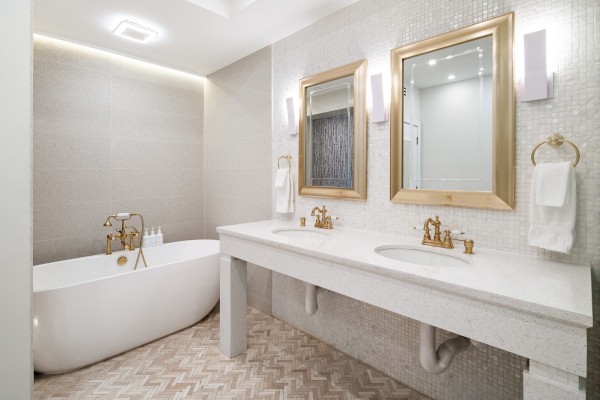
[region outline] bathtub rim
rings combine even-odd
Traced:
[[[32,267],[32,294],[41,293],[75,286],[104,280],[133,273],[141,273],[169,265],[214,255],[220,255],[220,240],[212,239],[191,239],[164,243],[161,247],[167,246],[170,244],[186,242],[216,242],[219,244],[216,252],[206,253],[201,256],[177,261],[169,263],[163,263],[150,267],[144,267],[142,260],[138,265],[138,269],[128,271],[115,275],[110,275],[99,278],[77,282],[59,286],[37,290],[34,289],[33,274],[35,269],[40,267],[47,266],[74,260],[82,260],[94,258],[100,258],[107,255],[102,253],[88,256],[73,258],[35,265]],[[117,255],[121,254],[125,255],[131,252],[123,249],[118,251],[112,252],[113,255]],[[137,248],[134,253],[137,258]]]

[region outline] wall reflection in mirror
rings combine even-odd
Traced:
[[[307,196],[361,200],[366,199],[366,158],[367,154],[366,131],[366,78],[367,60],[362,60],[353,63],[322,72],[300,80],[299,156],[299,195]]]
[[[491,35],[412,57],[403,60],[404,111],[403,132],[403,189],[463,190],[472,191],[492,191],[492,123],[493,39]]]
[[[306,88],[306,97],[307,101],[306,114],[305,164],[306,168],[305,179],[305,185],[346,188],[353,188],[353,180],[354,92],[354,75],[345,77]]]

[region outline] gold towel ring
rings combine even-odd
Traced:
[[[535,153],[539,147],[543,145],[543,144],[547,144],[554,148],[560,146],[564,143],[567,143],[571,145],[575,151],[576,155],[576,159],[573,163],[573,168],[579,163],[580,157],[580,152],[578,148],[574,143],[570,141],[565,139],[562,135],[558,134],[554,134],[547,136],[546,140],[545,140],[536,145],[532,151],[531,156],[531,160],[534,167],[536,164],[535,157]]]
[[[281,170],[280,161],[283,159],[287,160],[289,167],[290,171],[291,169],[291,160],[292,156],[290,155],[283,155],[285,156],[280,156],[277,162],[277,168]]]

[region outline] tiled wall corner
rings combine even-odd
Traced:
[[[203,208],[203,80],[83,47],[37,36],[34,41],[33,106],[33,231],[34,264],[44,263],[105,252],[105,236],[108,230],[101,225],[107,216],[116,212],[137,211],[143,215],[147,226],[163,227],[165,242],[203,238],[204,223]]]
[[[205,121],[205,154],[204,167],[205,189],[205,233],[207,238],[219,238],[215,227],[267,219],[271,217],[271,183],[272,179],[271,132],[271,47],[269,46],[242,59],[208,76],[206,84]],[[248,304],[266,313],[271,313],[271,272],[261,267],[248,264]]]
[[[493,211],[451,207],[392,204],[389,200],[389,123],[370,123],[368,127],[368,197],[366,202],[326,200],[327,208],[340,218],[337,225],[417,237],[418,231],[408,229],[436,213],[448,226],[466,231],[479,246],[524,254],[582,262],[600,262],[600,148],[596,135],[600,122],[600,66],[596,55],[599,44],[598,26],[600,2],[592,0],[570,1],[541,0],[443,1],[412,2],[407,0],[362,0],[278,42],[273,45],[273,154],[298,154],[297,138],[286,134],[287,121],[285,99],[297,95],[299,79],[362,59],[368,59],[370,74],[380,72],[390,77],[390,50],[497,16],[515,11],[515,40],[524,33],[545,27],[551,33],[555,79],[554,99],[521,103],[517,92],[516,115],[516,206],[513,211]],[[411,330],[412,322],[334,294],[327,294],[316,317],[325,324],[319,325],[302,316],[302,297],[290,299],[288,293],[298,284],[290,278],[273,274],[273,315],[287,321],[412,386],[437,399],[517,399],[521,397],[520,371],[525,367],[522,358],[490,348],[461,356],[446,377],[440,380],[427,374],[416,364],[404,371],[405,352],[388,351],[394,348],[389,338],[406,345],[405,350],[418,347],[417,337]],[[529,190],[532,169],[529,157],[532,148],[547,135],[556,132],[563,133],[579,146],[583,158],[576,168],[578,192],[576,240],[571,256],[563,256],[527,246]],[[589,377],[600,377],[598,327],[589,333]],[[318,198],[298,197],[294,217],[306,216],[312,207],[322,202]],[[588,399],[600,399],[599,386],[588,379]],[[371,325],[356,321],[356,308],[366,308],[360,316],[378,318]],[[572,156],[566,148],[539,154],[543,158],[553,154],[566,159]],[[594,308],[599,309],[598,280],[597,274],[594,284]]]

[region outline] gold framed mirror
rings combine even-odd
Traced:
[[[391,128],[390,149],[390,198],[393,203],[429,204],[505,210],[514,209],[514,131],[515,127],[513,77],[513,13],[505,15],[412,44],[392,51],[392,93],[390,119]]]
[[[367,60],[362,60],[302,79],[300,84],[299,153],[299,195],[316,197],[366,200],[367,150],[366,84]]]

